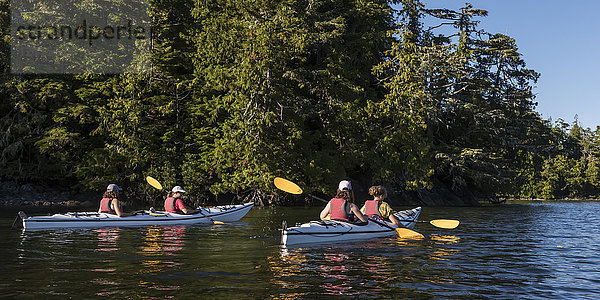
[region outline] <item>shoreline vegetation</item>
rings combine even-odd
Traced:
[[[16,185],[14,182],[0,182],[0,209],[5,210],[31,209],[36,210],[44,207],[51,208],[57,208],[61,210],[72,209],[82,210],[88,208],[95,211],[98,206],[101,193],[89,190],[80,192],[69,191],[64,188],[52,188],[39,186],[31,184]],[[489,205],[517,202],[550,201],[600,201],[600,199],[586,198],[568,198],[552,199],[530,198],[508,198],[501,197],[494,199],[479,199],[475,202],[467,203],[463,202],[462,206]],[[433,205],[452,206],[456,206],[456,202],[437,203],[429,203],[422,201],[404,201],[396,198],[391,202],[396,206]],[[163,199],[160,196],[153,201],[131,201],[127,202],[127,206],[134,205],[136,209],[147,209],[152,206],[155,207],[161,207]],[[323,206],[320,202],[303,201],[298,197],[298,201],[285,203],[285,205],[296,206],[300,205]],[[226,201],[218,203],[213,201],[200,204],[211,206],[231,203],[231,197]]]
[[[369,185],[384,185],[390,191],[390,205],[471,206],[508,199],[585,199],[600,196],[600,129],[582,128],[576,118],[573,122],[542,119],[538,112],[535,85],[541,75],[526,66],[515,39],[505,34],[488,32],[478,24],[488,13],[469,4],[458,8],[432,8],[417,0],[385,1],[314,0],[308,6],[302,1],[279,2],[162,0],[149,3],[152,26],[151,68],[148,72],[116,74],[10,74],[11,40],[9,1],[0,0],[2,30],[0,67],[0,181],[4,186],[0,205],[26,204],[41,205],[94,205],[109,182],[123,187],[130,206],[148,206],[160,204],[164,195],[147,186],[143,178],[153,176],[167,187],[183,185],[193,205],[254,201],[257,206],[312,204],[310,199],[278,192],[273,183],[274,177],[284,177],[302,185],[306,191],[326,198],[342,178],[353,181],[359,201],[366,199]],[[39,14],[31,14],[24,21],[42,25]],[[103,61],[76,62],[101,68]],[[70,61],[70,52],[56,54],[65,61]]]

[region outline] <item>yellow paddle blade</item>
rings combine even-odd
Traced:
[[[421,234],[415,231],[405,228],[397,228],[395,230],[399,237],[404,238],[406,238],[421,239],[425,237]]]
[[[152,186],[157,189],[162,190],[162,185],[155,179],[149,176],[147,176],[146,179],[147,182]]]
[[[303,192],[301,188],[299,186],[292,182],[288,180],[278,177],[274,178],[274,183],[277,188],[283,191],[293,194],[302,194]]]
[[[430,224],[437,227],[447,229],[453,229],[457,227],[460,223],[458,220],[440,219],[436,219],[438,220],[434,220],[430,221]]]
[[[212,222],[216,225],[224,225],[225,223],[220,221],[216,221],[216,220]]]

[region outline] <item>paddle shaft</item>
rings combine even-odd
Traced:
[[[394,228],[384,223],[374,219],[369,219],[369,221],[371,221],[380,225],[388,228],[395,231],[396,228]]]
[[[330,202],[322,198],[315,196],[311,194],[306,193],[304,194],[312,198],[320,201],[324,203],[327,203]]]
[[[22,227],[22,222],[18,222],[27,218],[27,216],[23,211],[19,211],[17,214],[17,216],[13,223],[11,227],[11,230],[13,230],[17,228],[18,227],[17,224],[20,224]]]
[[[14,221],[11,227],[11,230],[13,230],[17,228],[17,226],[18,222],[22,219],[21,218],[18,214]]]
[[[412,220],[398,219],[398,221],[404,222],[408,222],[423,223],[430,223],[430,221],[420,220]]]

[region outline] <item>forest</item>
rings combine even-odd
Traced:
[[[0,0],[3,39],[0,43],[0,181],[26,183],[102,192],[109,183],[119,183],[135,203],[157,194],[145,181],[145,176],[153,176],[165,186],[182,185],[194,201],[205,202],[233,196],[266,205],[279,205],[310,200],[276,191],[272,179],[282,176],[299,184],[307,192],[331,196],[339,180],[349,179],[364,190],[374,183],[389,187],[392,204],[468,205],[508,198],[575,199],[596,197],[600,192],[600,129],[581,128],[579,121],[545,120],[536,111],[535,83],[542,74],[527,68],[515,39],[504,34],[488,32],[478,24],[488,13],[469,4],[458,8],[432,8],[417,0],[250,0],[151,0],[149,6],[152,29],[151,67],[146,72],[39,74],[16,74],[11,71],[10,0]]]

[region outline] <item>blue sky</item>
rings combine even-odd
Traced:
[[[448,8],[457,10],[468,2],[474,7],[487,10],[488,16],[480,19],[480,27],[491,33],[500,33],[507,34],[515,39],[528,67],[538,72],[541,76],[534,90],[538,104],[536,109],[544,119],[552,118],[554,120],[560,118],[572,124],[576,114],[581,125],[593,129],[600,125],[600,32],[600,15],[600,1],[594,0],[561,1],[553,0],[422,0],[428,8]]]

